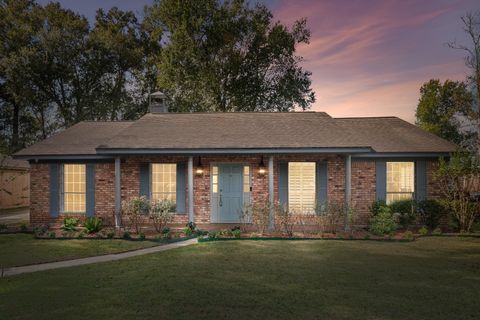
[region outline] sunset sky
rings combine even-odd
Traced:
[[[267,0],[263,1],[272,11],[276,19],[289,25],[296,20],[306,16],[312,35],[310,44],[299,47],[298,54],[304,57],[303,67],[312,72],[313,88],[316,93],[317,101],[311,109],[318,111],[325,111],[334,117],[357,116],[372,116],[395,115],[412,122],[414,121],[414,111],[418,102],[420,85],[432,78],[462,80],[466,77],[468,71],[464,66],[463,53],[446,47],[445,43],[456,39],[459,43],[468,43],[462,31],[460,17],[468,11],[480,10],[479,0],[419,0],[415,1],[401,0],[396,1],[378,0],[330,0],[326,1],[300,0]],[[139,1],[115,0],[100,1],[94,0],[65,0],[59,2],[64,6],[85,15],[92,21],[99,6],[106,9],[116,6],[124,10],[133,10],[140,13],[144,5],[152,2],[144,0]],[[38,1],[43,4],[50,1]]]

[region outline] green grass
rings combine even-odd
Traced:
[[[29,234],[6,234],[0,236],[0,267],[8,267],[25,265],[78,258],[125,251],[155,245],[155,243],[148,241],[143,242],[137,241],[113,240],[74,240],[42,239],[35,239],[33,235]]]
[[[195,319],[463,319],[480,319],[480,238],[464,238],[432,237],[406,243],[363,241],[231,241],[203,243],[179,249],[114,262],[28,274],[0,280],[0,311],[5,319]]]

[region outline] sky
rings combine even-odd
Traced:
[[[307,18],[308,26],[311,31],[311,39],[309,44],[299,46],[297,54],[303,57],[302,67],[312,72],[312,87],[316,94],[317,101],[312,107],[312,111],[324,111],[335,117],[370,116],[397,116],[413,123],[415,110],[419,97],[419,90],[422,84],[432,78],[458,80],[465,80],[469,70],[464,65],[463,52],[446,47],[446,43],[452,41],[468,44],[468,40],[463,32],[460,18],[468,11],[480,10],[480,1],[476,0],[319,0],[263,0],[272,11],[275,19],[289,25],[301,18]],[[140,14],[144,5],[152,3],[148,0],[59,0],[62,5],[86,16],[92,22],[96,11],[100,7],[107,9],[116,6],[124,10],[132,10]],[[42,0],[38,3],[44,4],[50,2]]]

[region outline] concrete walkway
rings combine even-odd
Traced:
[[[112,261],[154,253],[160,252],[190,245],[198,242],[196,238],[187,240],[164,245],[162,245],[115,254],[111,254],[78,259],[55,262],[38,264],[34,265],[7,268],[3,270],[3,274],[0,270],[0,276],[6,277],[26,273],[69,267],[105,262]]]

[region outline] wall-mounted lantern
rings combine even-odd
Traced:
[[[195,172],[197,176],[202,176],[203,174],[203,169],[201,161],[201,157],[199,157],[198,160],[196,167],[196,168]]]
[[[259,175],[264,176],[266,172],[266,170],[264,162],[263,156],[262,154],[261,160],[259,166]]]

